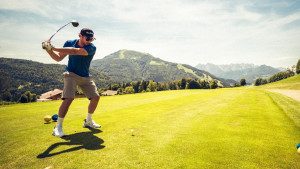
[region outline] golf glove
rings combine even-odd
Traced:
[[[53,44],[52,46],[50,42],[46,41],[41,43],[43,44],[42,45],[43,49],[46,49],[51,51],[51,49],[52,51],[54,47]]]

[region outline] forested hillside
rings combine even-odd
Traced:
[[[66,66],[58,64],[46,64],[25,60],[18,59],[0,58],[0,88],[2,93],[7,92],[7,91],[11,93],[15,102],[25,91],[30,91],[39,95],[45,92],[55,89],[63,89],[63,77],[62,73],[63,73]],[[102,73],[95,70],[91,70],[90,74],[92,75],[97,86],[98,87],[104,87],[110,84],[115,82],[110,78]]]

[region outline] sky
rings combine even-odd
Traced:
[[[264,64],[275,67],[286,67],[295,65],[300,57],[300,0],[175,0],[66,0],[0,0],[0,57],[24,59],[47,63],[57,63],[41,48],[41,42],[47,39],[63,25],[73,20],[79,21],[79,27],[74,27],[70,24],[56,34],[52,39],[52,44],[57,47],[62,47],[65,41],[78,38],[78,34],[82,28],[87,27],[93,29],[96,39],[93,43],[98,48],[93,60],[102,58],[121,49],[133,50],[150,54],[166,61],[192,65],[211,63],[216,64],[249,63],[257,65]],[[62,65],[67,63],[66,57],[61,63]]]

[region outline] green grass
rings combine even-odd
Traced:
[[[300,74],[294,76],[283,80],[271,83],[265,85],[259,86],[259,88],[268,89],[285,89],[296,90],[300,90]]]
[[[300,141],[299,119],[291,115],[300,114],[299,103],[281,95],[254,88],[235,88],[233,89],[201,90],[189,90],[169,91],[106,97],[101,97],[100,104],[93,118],[103,126],[100,130],[91,130],[82,128],[83,120],[86,116],[88,99],[76,99],[71,106],[64,123],[64,131],[68,136],[64,139],[53,137],[51,133],[55,123],[46,124],[42,121],[44,116],[57,113],[61,101],[0,106],[0,126],[1,132],[0,141],[1,145],[0,152],[0,168],[43,168],[51,166],[53,168],[184,168],[300,168],[300,157],[296,152],[296,146]],[[134,136],[131,136],[131,129],[134,129]],[[293,114],[288,116],[287,112]]]

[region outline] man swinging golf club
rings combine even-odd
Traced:
[[[64,59],[69,54],[68,66],[67,64],[64,74],[64,87],[62,97],[63,101],[59,109],[59,116],[55,127],[52,134],[57,137],[63,137],[65,134],[62,129],[63,121],[68,111],[69,107],[74,99],[77,85],[80,86],[86,97],[90,99],[90,104],[89,102],[87,117],[84,121],[83,127],[100,128],[101,126],[92,120],[92,116],[98,104],[100,97],[98,93],[97,88],[92,78],[89,73],[90,64],[96,52],[96,48],[92,42],[95,38],[94,37],[94,33],[91,29],[87,28],[83,28],[79,35],[79,39],[71,40],[66,41],[63,48],[57,48],[51,45],[50,39],[46,41],[42,42],[42,46],[51,57],[53,59],[58,62]]]

